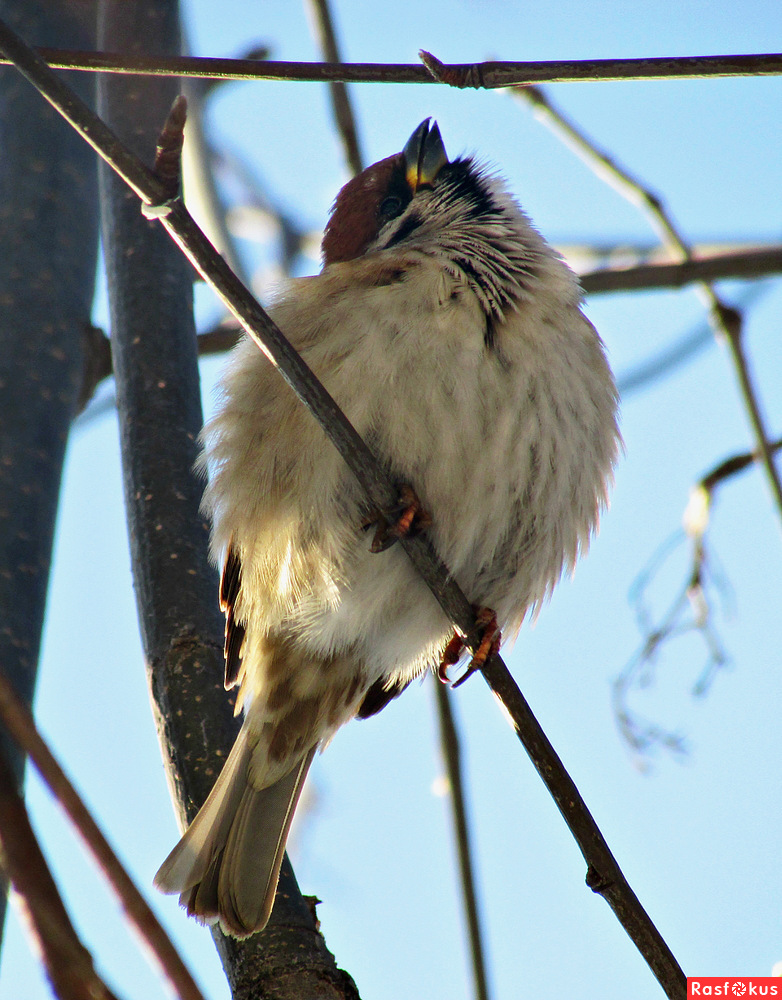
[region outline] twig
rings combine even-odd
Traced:
[[[280,80],[314,82],[433,84],[447,82],[453,86],[495,89],[541,83],[594,82],[617,80],[636,80],[760,76],[782,75],[782,53],[615,59],[539,61],[534,62],[490,61],[477,63],[444,65],[427,53],[428,65],[364,63],[334,64],[184,56],[142,56],[41,47],[35,51],[53,68],[138,75],[193,77],[227,80]],[[451,75],[450,81],[436,79],[430,67],[440,67],[440,75]],[[1,62],[14,62],[9,57]]]
[[[362,157],[353,113],[345,82],[332,80],[329,84],[333,112],[337,129],[341,138],[346,158],[350,171],[354,174],[360,173],[363,168]],[[306,0],[308,5],[317,34],[323,56],[328,63],[342,64],[329,7],[328,0]]]
[[[646,188],[642,182],[623,167],[609,154],[601,149],[558,109],[541,89],[534,87],[512,89],[512,96],[533,106],[536,117],[550,128],[599,178],[612,187],[625,198],[643,209],[662,242],[677,255],[686,259],[689,251],[679,238],[672,221],[667,215],[658,196]]]
[[[243,336],[243,329],[232,318],[215,327],[198,335],[198,356],[207,356],[224,353],[236,345]]]
[[[513,94],[533,105],[538,115],[594,172],[642,210],[669,250],[688,263],[692,260],[690,247],[682,237],[659,197],[597,146],[576,126],[565,117],[537,87],[515,88]],[[742,319],[738,311],[726,305],[707,281],[701,281],[698,285],[716,335],[726,340],[759,452],[762,456],[764,469],[781,518],[782,514],[782,481],[774,462],[756,391],[750,373],[742,342]]]
[[[150,949],[171,987],[182,1000],[204,1000],[202,995],[171,941],[117,857],[86,806],[40,735],[30,712],[15,694],[5,675],[0,671],[0,718],[18,746],[27,754],[49,789],[71,821],[120,901],[124,911]]]
[[[0,751],[0,854],[3,866],[14,888],[27,919],[26,924],[34,941],[53,991],[60,1000],[117,1000],[115,996],[97,974],[90,954],[81,942],[72,924],[29,821],[24,803],[16,788],[16,782],[4,754]]]
[[[774,461],[757,394],[749,369],[749,365],[744,351],[740,324],[729,324],[725,325],[728,333],[727,341],[736,372],[744,402],[749,414],[755,437],[757,448],[761,456],[761,462],[776,502],[780,517],[782,517],[782,481]]]
[[[761,459],[756,451],[730,456],[705,473],[692,489],[683,520],[684,526],[660,546],[630,587],[630,598],[635,607],[639,628],[644,635],[643,644],[613,681],[613,701],[615,718],[625,741],[634,751],[644,754],[654,745],[661,745],[678,753],[683,752],[683,741],[679,735],[639,718],[628,706],[628,695],[634,684],[642,683],[652,675],[655,658],[665,643],[693,632],[699,633],[707,649],[707,660],[693,687],[693,694],[700,696],[706,692],[714,675],[729,659],[714,625],[714,592],[724,605],[729,588],[714,566],[714,554],[708,552],[705,539],[716,491],[729,479],[745,471]],[[687,538],[692,546],[691,565],[687,576],[667,611],[655,622],[647,606],[646,594],[654,577],[671,554]],[[781,438],[769,444],[773,453],[782,449]]]
[[[707,660],[693,686],[693,694],[703,695],[716,671],[725,665],[728,658],[714,625],[712,589],[723,598],[724,585],[712,568],[703,537],[679,530],[661,546],[633,583],[629,593],[636,606],[636,617],[644,637],[642,644],[612,683],[612,700],[615,718],[621,734],[628,746],[637,754],[646,756],[652,747],[659,746],[680,755],[686,751],[685,741],[681,735],[640,717],[629,707],[628,698],[633,686],[646,686],[653,675],[655,661],[663,645],[694,632],[698,633],[707,650]],[[692,546],[691,566],[685,581],[665,612],[654,623],[646,603],[646,593],[652,579],[669,556],[689,535]]]
[[[462,774],[460,741],[451,706],[448,687],[435,679],[433,683],[437,705],[440,728],[440,739],[447,772],[453,822],[461,875],[464,906],[467,921],[471,952],[475,993],[477,1000],[488,1000],[489,992],[485,966],[484,951],[473,868],[471,842],[468,825]]]
[[[182,194],[182,169],[181,165],[184,140],[184,129],[187,117],[187,101],[183,95],[179,95],[175,100],[157,142],[155,158],[152,173],[165,185],[169,198],[174,198]]]
[[[345,417],[273,323],[206,240],[179,199],[165,203],[165,192],[147,168],[130,153],[86,105],[82,104],[37,55],[0,21],[0,49],[139,195],[150,214],[158,215],[168,232],[273,363],[329,436],[363,487],[373,507],[390,516],[397,501],[397,490]],[[561,811],[588,864],[587,881],[591,888],[604,896],[670,998],[684,999],[687,982],[677,961],[628,884],[572,779],[567,773],[501,658],[494,654],[482,668],[483,676],[510,716],[516,732]],[[480,645],[480,634],[471,605],[426,539],[421,536],[403,538],[400,543],[469,647],[474,650]]]
[[[691,283],[728,279],[752,279],[782,272],[782,247],[777,246],[731,253],[703,255],[675,263],[647,264],[623,268],[605,268],[580,275],[579,279],[585,291],[591,294],[659,288],[679,288]]]
[[[746,470],[754,463],[759,461],[758,453],[753,451],[735,455],[721,462],[701,478],[699,486],[713,496],[716,488],[730,478]],[[782,437],[770,443],[771,450],[775,453],[782,448]]]
[[[104,331],[98,328],[90,326],[85,329],[83,346],[84,362],[83,379],[79,397],[78,420],[82,423],[105,411],[103,404],[87,408],[101,382],[113,376],[113,365],[110,342]],[[223,322],[198,336],[197,343],[199,358],[227,352],[241,339],[241,328],[235,323]],[[114,409],[115,401],[113,397],[109,409]]]

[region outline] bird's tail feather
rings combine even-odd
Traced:
[[[225,932],[237,937],[245,937],[263,928],[267,923],[273,904],[279,872],[292,819],[315,749],[311,750],[292,771],[267,788],[255,789],[248,782],[248,769],[252,750],[247,731],[243,728],[208,798],[186,832],[156,873],[154,883],[164,893],[180,892],[180,904],[204,923],[219,920]]]

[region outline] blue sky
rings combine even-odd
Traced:
[[[640,762],[624,746],[611,715],[611,683],[641,643],[628,593],[637,574],[680,523],[691,484],[714,464],[752,443],[725,348],[713,343],[663,381],[624,398],[621,423],[628,453],[619,466],[612,504],[591,552],[509,654],[507,662],[579,787],[632,886],[687,972],[702,975],[768,975],[782,956],[780,650],[782,646],[782,525],[761,474],[753,470],[722,487],[707,540],[733,593],[716,624],[730,660],[702,699],[690,695],[707,656],[698,636],[684,636],[662,649],[653,683],[632,696],[636,711],[687,738],[685,758],[658,753]],[[468,1000],[469,973],[446,801],[436,794],[441,765],[431,684],[415,686],[377,719],[345,728],[313,767],[307,808],[293,838],[292,855],[302,888],[324,900],[319,912],[327,942],[367,1000],[428,996],[435,1000]],[[108,415],[81,424],[69,448],[37,702],[40,726],[183,951],[209,998],[226,1000],[228,992],[210,937],[151,889],[151,877],[177,836],[148,702],[125,535],[115,417]],[[493,997],[655,999],[663,994],[605,903],[584,887],[584,863],[550,799],[482,681],[475,677],[455,697],[465,754]],[[659,192],[691,243],[777,241],[782,231],[782,89],[773,79],[560,85],[548,94],[606,149]],[[396,3],[391,7],[354,0],[334,6],[346,60],[413,62],[420,47],[446,61],[554,59],[781,51],[782,9],[776,2],[729,3],[506,2]],[[435,87],[368,85],[352,90],[366,160],[397,152],[422,117],[437,118],[449,153],[472,152],[499,168],[543,234],[554,243],[648,243],[655,238],[640,214],[595,177],[522,106],[503,93],[457,92]],[[275,198],[309,230],[322,226],[335,193],[347,177],[332,129],[325,89],[315,84],[224,85],[209,106],[212,138],[250,164]],[[29,785],[33,820],[86,943],[117,993],[128,998],[166,996],[55,807],[32,776]],[[279,59],[317,59],[302,7],[291,3],[191,0],[184,5],[191,45],[196,54],[231,55],[264,41]],[[693,291],[592,297],[586,308],[604,338],[618,377],[705,321]],[[772,433],[782,434],[782,281],[766,281],[746,314],[746,345]],[[12,914],[0,963],[0,1000],[40,1000],[50,994]],[[664,609],[688,571],[683,547],[654,582],[653,605]],[[273,258],[273,250],[245,242],[241,246],[253,268]],[[220,314],[205,292],[198,293],[201,326]],[[205,409],[220,361],[203,364]],[[720,289],[730,302],[740,301],[749,286],[728,282]]]

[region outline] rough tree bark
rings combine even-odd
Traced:
[[[0,665],[28,706],[33,699],[63,461],[71,421],[79,410],[89,356],[91,306],[94,292],[98,225],[96,166],[93,152],[13,67],[0,68],[0,317],[0,616]],[[94,9],[82,0],[0,0],[0,15],[34,44],[94,48]],[[93,104],[94,79],[84,73],[69,79],[84,100]],[[17,783],[21,786],[24,759],[0,731]],[[0,936],[6,908],[5,882],[0,878]]]
[[[190,819],[206,796],[238,730],[222,685],[222,622],[216,605],[217,583],[206,557],[207,526],[197,512],[202,488],[192,471],[201,419],[190,267],[159,224],[141,218],[139,200],[102,164],[101,181],[103,231],[110,296],[114,372],[116,377],[128,526],[141,631],[161,741],[181,819]],[[350,977],[338,970],[316,926],[312,911],[300,894],[290,866],[286,864],[275,910],[266,932],[241,943],[213,934],[235,997],[329,1000],[358,996]],[[99,83],[99,108],[103,118],[149,164],[154,160],[155,142],[179,86],[172,80],[106,76]],[[99,46],[108,50],[152,54],[176,53],[179,46],[178,13],[175,0],[106,0],[100,5]]]

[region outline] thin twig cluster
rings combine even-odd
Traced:
[[[711,282],[717,277],[696,260],[659,196],[614,159],[565,116],[538,87],[515,88],[512,95],[532,106],[537,116],[603,180],[640,209],[676,263],[636,268],[631,280],[662,267],[675,269],[680,277],[690,274],[705,306],[715,337],[728,346],[735,376],[756,442],[754,451],[724,461],[695,485],[684,520],[685,526],[655,554],[634,582],[630,594],[644,642],[620,673],[612,686],[616,721],[628,746],[642,757],[654,746],[662,746],[678,754],[684,751],[682,736],[637,715],[629,706],[629,695],[635,687],[648,685],[661,649],[665,644],[694,632],[700,636],[706,649],[706,662],[693,687],[694,694],[704,694],[717,670],[729,660],[715,623],[715,607],[724,605],[728,586],[707,546],[706,536],[713,493],[720,483],[757,462],[765,470],[780,518],[782,519],[782,483],[774,457],[779,445],[770,440],[742,341],[743,318],[740,310],[723,302]],[[691,546],[690,567],[681,587],[659,619],[650,613],[646,600],[650,584],[675,546],[685,541]]]

